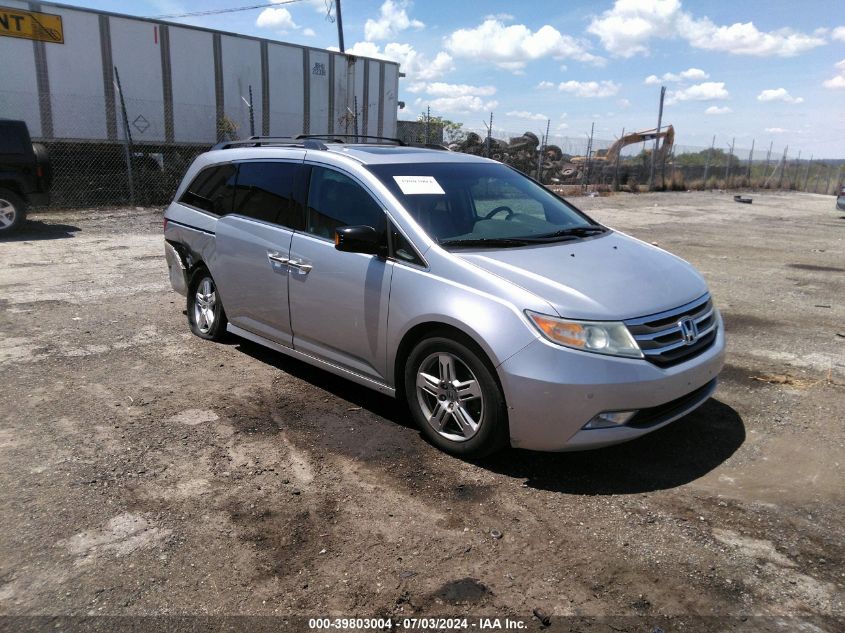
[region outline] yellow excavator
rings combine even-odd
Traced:
[[[589,159],[590,168],[596,167],[602,170],[607,166],[614,165],[623,147],[642,142],[653,141],[657,139],[662,139],[657,151],[657,157],[658,164],[662,164],[671,151],[674,141],[675,132],[672,125],[668,125],[659,132],[655,128],[626,134],[614,142],[609,148],[597,150]],[[562,159],[558,172],[563,179],[579,179],[588,161],[587,156],[573,156],[567,161]],[[553,159],[550,155],[548,158]]]

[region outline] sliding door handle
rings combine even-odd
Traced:
[[[292,260],[288,260],[288,265],[296,269],[301,273],[306,274],[311,271],[313,267],[312,265],[303,263],[301,260],[296,261]]]
[[[268,253],[268,259],[272,262],[274,262],[282,265],[286,265],[290,264],[290,260],[278,253]]]

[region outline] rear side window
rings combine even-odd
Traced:
[[[267,161],[263,162],[240,162],[237,180],[234,207],[234,212],[255,219],[278,224],[293,229],[302,228],[303,223],[301,206],[294,200],[294,189],[300,165],[296,163]]]
[[[182,196],[180,202],[217,215],[224,215],[231,212],[234,197],[236,169],[234,165],[227,164],[210,167],[203,170],[198,174]]]
[[[322,237],[333,238],[335,229],[339,227],[364,225],[372,227],[381,232],[386,230],[386,221],[384,211],[371,195],[352,179],[337,171],[314,166],[311,172],[308,197],[308,232]]]

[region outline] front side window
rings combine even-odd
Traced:
[[[301,211],[300,205],[294,200],[294,189],[300,165],[296,163],[275,161],[240,162],[237,180],[234,205],[234,213],[255,219],[278,224],[293,229],[302,228]]]
[[[191,183],[181,198],[180,202],[214,214],[221,216],[231,212],[234,195],[236,170],[235,166],[231,164],[227,164],[209,167],[201,171]]]
[[[335,170],[313,166],[311,172],[308,195],[307,232],[333,240],[335,228],[346,226],[371,226],[381,233],[386,227],[385,212],[370,194],[351,178]]]
[[[368,167],[396,197],[434,241],[446,246],[519,246],[537,242],[576,239],[608,231],[540,185],[512,169],[500,164],[466,162],[375,164]]]

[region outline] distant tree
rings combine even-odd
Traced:
[[[443,135],[443,142],[446,144],[462,142],[466,137],[467,132],[462,127],[462,123],[449,120],[439,116],[431,116],[428,120],[430,135],[430,141],[437,139],[439,135],[435,130],[442,129]],[[421,124],[420,129],[421,137],[418,142],[424,142],[424,128],[426,120],[426,112],[419,115],[417,120]]]

